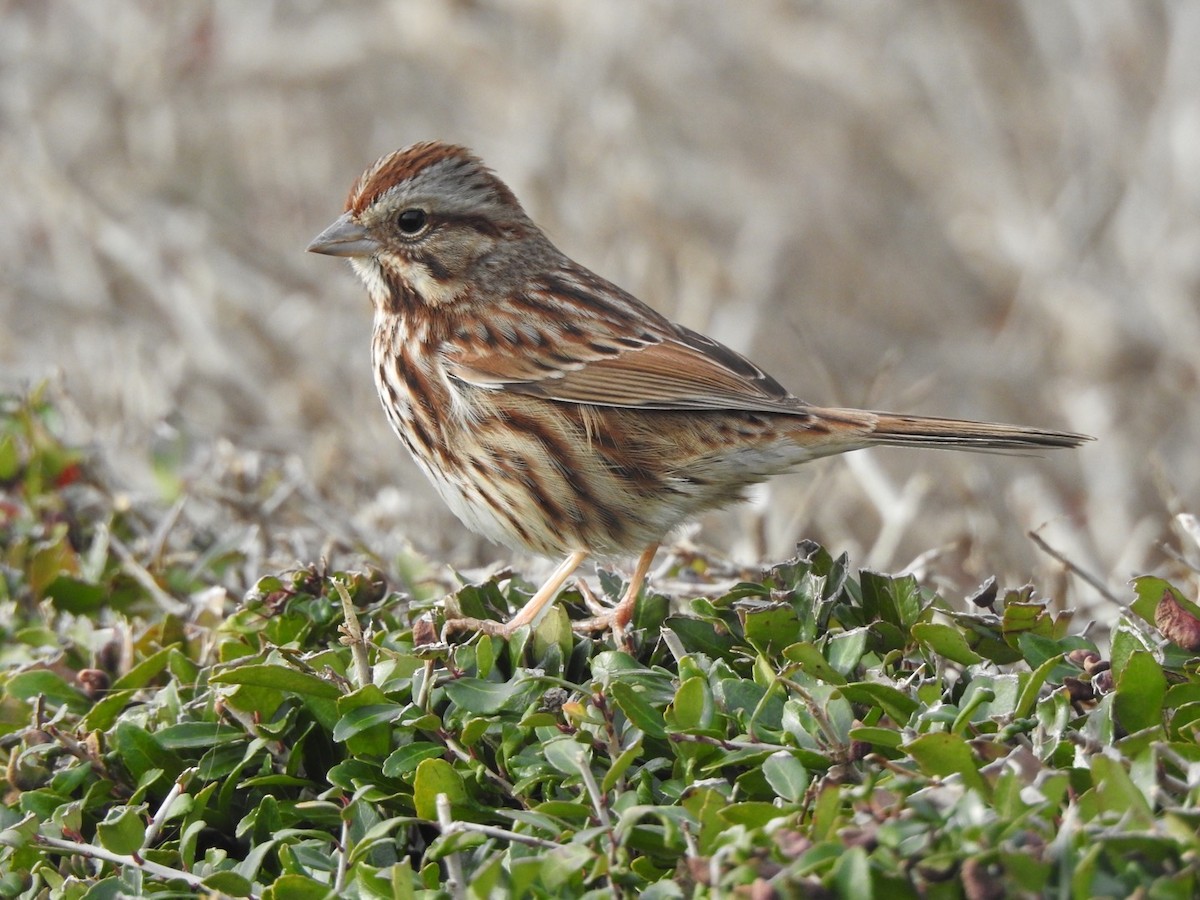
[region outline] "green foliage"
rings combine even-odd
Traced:
[[[114,549],[131,525],[113,504],[78,501],[88,482],[84,459],[54,442],[37,400],[6,401],[0,444],[3,567],[0,750],[7,783],[0,818],[0,896],[73,897],[208,892],[261,897],[707,896],[769,887],[786,896],[966,897],[1020,895],[1191,897],[1197,888],[1200,679],[1192,652],[1166,642],[1155,628],[1186,636],[1193,603],[1159,579],[1139,579],[1136,602],[1113,628],[1109,661],[1089,639],[1068,635],[1070,618],[1028,589],[1008,592],[973,613],[960,612],[912,579],[858,570],[811,543],[762,578],[710,597],[643,603],[636,657],[571,632],[578,597],[571,592],[537,626],[506,641],[479,635],[457,645],[415,642],[413,622],[440,609],[383,590],[375,577],[307,569],[266,576],[220,619],[187,599],[218,581],[216,555],[205,569]],[[494,580],[461,588],[453,602],[470,615],[505,615],[529,593],[522,583]]]

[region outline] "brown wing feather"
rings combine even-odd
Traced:
[[[478,343],[458,349],[447,361],[452,376],[474,385],[562,401],[614,407],[672,410],[736,410],[801,414],[808,407],[758,367],[724,345],[676,325],[668,335],[642,334],[638,346],[619,346],[598,336],[585,345],[567,338],[539,349],[522,348],[521,357],[497,347],[482,347]]]

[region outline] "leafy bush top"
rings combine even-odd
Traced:
[[[1070,632],[1071,616],[1029,589],[980,591],[966,612],[908,578],[856,570],[812,543],[756,580],[701,597],[644,597],[635,620],[641,645],[635,657],[571,630],[580,595],[569,590],[536,627],[506,641],[480,635],[453,646],[435,640],[443,604],[390,591],[380,576],[306,568],[264,577],[237,603],[219,585],[232,557],[218,552],[171,553],[160,530],[95,489],[84,457],[53,439],[45,406],[6,399],[0,434],[0,632],[0,755],[7,781],[0,816],[0,896],[101,897],[200,890],[259,897],[574,896],[717,896],[987,897],[1044,895],[1192,897],[1197,891],[1200,683],[1190,644],[1200,612],[1180,591],[1156,577],[1136,580],[1136,601],[1118,615],[1107,649]],[[501,616],[528,597],[529,585],[508,577],[463,586],[447,601],[453,612]],[[620,596],[620,578],[601,572],[603,593]]]

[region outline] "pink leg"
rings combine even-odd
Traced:
[[[659,546],[657,542],[647,547],[639,557],[625,593],[615,608],[612,615],[612,629],[619,646],[625,648],[628,643],[627,631],[630,625],[639,595]]]
[[[571,575],[587,558],[589,554],[585,551],[575,551],[560,564],[549,578],[520,610],[507,623],[469,618],[450,619],[446,623],[446,631],[451,632],[467,630],[477,630],[490,635],[509,638],[516,629],[533,623],[542,611],[557,595],[563,585]]]

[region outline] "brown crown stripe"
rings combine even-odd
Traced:
[[[488,185],[501,201],[519,207],[519,203],[508,187],[476,157],[463,147],[435,142],[424,142],[382,157],[353,184],[346,203],[346,210],[358,215],[387,191],[399,184],[412,179],[431,166],[449,162],[469,170]]]

